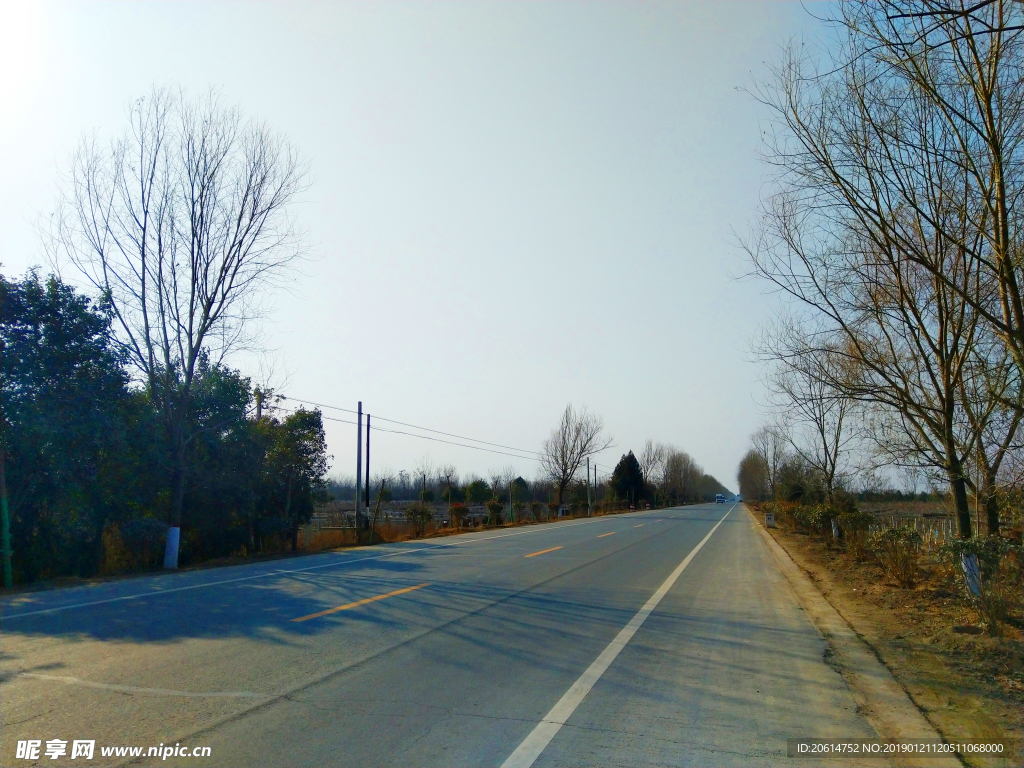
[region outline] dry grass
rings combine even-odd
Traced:
[[[299,549],[308,553],[314,553],[353,545],[357,543],[355,529],[321,529],[320,531],[302,535],[299,541]]]
[[[818,537],[801,534],[785,524],[770,532],[802,568],[808,571],[827,598],[877,653],[947,739],[1019,738],[1024,700],[1024,651],[1019,604],[1002,637],[989,637],[981,631],[982,617],[951,580],[950,572],[926,552],[922,556],[915,588],[900,588],[877,562],[857,562],[853,555],[837,548],[827,549]],[[999,765],[969,757],[968,765]]]

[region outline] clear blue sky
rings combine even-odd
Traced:
[[[0,260],[8,276],[44,261],[33,224],[53,207],[59,174],[83,132],[109,138],[123,129],[125,104],[157,84],[181,85],[197,95],[213,84],[232,102],[286,133],[310,162],[313,182],[294,212],[312,241],[311,259],[289,293],[279,294],[266,339],[287,379],[287,394],[353,408],[360,398],[371,413],[536,451],[569,401],[602,415],[616,443],[599,459],[606,468],[649,437],[684,448],[728,486],[735,486],[735,468],[760,420],[758,367],[748,361],[748,342],[770,310],[760,285],[735,279],[745,268],[731,233],[748,229],[767,173],[756,157],[761,129],[756,103],[743,92],[793,35],[815,34],[815,23],[797,3],[679,3],[107,3],[7,4],[0,34]],[[423,455],[480,473],[510,464],[532,478],[536,464],[382,433],[374,439],[374,464],[412,469]],[[354,426],[329,424],[328,435],[335,473],[354,473]],[[252,359],[234,362],[252,373]]]

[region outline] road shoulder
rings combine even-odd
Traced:
[[[790,555],[758,522],[745,505],[751,523],[770,552],[774,561],[792,588],[801,606],[833,650],[832,662],[847,683],[860,711],[883,739],[921,739],[931,741],[944,741],[942,735],[917,706],[873,650],[837,610]],[[941,768],[963,765],[957,758],[930,758],[929,765]],[[915,763],[895,760],[896,765],[911,765]]]

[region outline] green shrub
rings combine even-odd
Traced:
[[[449,512],[452,526],[456,528],[461,528],[463,520],[468,512],[466,505],[460,502],[456,502],[451,504]]]
[[[1007,621],[1011,605],[1019,604],[1024,584],[1024,569],[1022,565],[1022,547],[1007,539],[995,535],[965,540],[960,539],[949,542],[941,546],[938,551],[940,559],[946,564],[949,572],[959,574],[957,579],[966,596],[976,607],[991,635],[1000,635],[1001,625]],[[977,558],[980,581],[980,596],[971,592],[961,565],[961,559],[972,555]]]
[[[943,545],[939,548],[940,556],[951,561],[959,567],[960,557],[967,555],[974,555],[977,559],[982,578],[986,580],[991,580],[1000,567],[1001,560],[1016,548],[1010,540],[993,535],[984,537],[977,537],[970,539],[957,539]]]
[[[902,587],[909,588],[915,585],[918,572],[918,559],[922,542],[921,536],[915,529],[907,527],[898,527],[885,529],[874,534],[868,539],[868,547],[875,555],[885,572]]]
[[[502,525],[503,521],[503,517],[504,503],[495,497],[485,503],[489,513],[489,520],[491,525]]]
[[[836,515],[832,507],[826,504],[813,505],[809,510],[809,519],[812,532],[822,536],[825,540],[826,546],[831,546],[834,542],[832,522]]]
[[[792,522],[795,529],[800,533],[809,534],[813,532],[815,527],[815,520],[813,508],[800,505],[789,505],[790,509],[785,514]]]

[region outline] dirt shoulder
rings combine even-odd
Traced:
[[[1022,736],[1024,693],[1024,651],[1020,628],[1008,627],[1002,639],[974,633],[979,616],[955,594],[939,587],[925,568],[925,579],[915,589],[903,589],[890,582],[875,563],[858,563],[843,551],[827,550],[823,542],[813,537],[778,528],[767,531],[811,579],[829,602],[881,660],[927,718],[949,743],[960,740],[1009,739],[1019,741]],[[1005,759],[994,761],[965,756],[967,765],[1008,765]],[[762,526],[763,517],[753,513]]]

